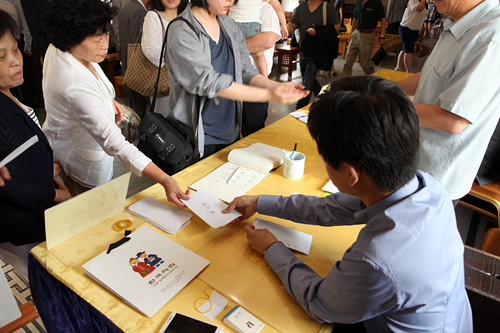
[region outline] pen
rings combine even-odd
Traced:
[[[294,160],[293,159],[293,157],[295,153],[297,147],[297,143],[295,143],[294,148],[291,154],[290,155],[290,159]]]
[[[489,275],[496,278],[496,279],[500,279],[500,274],[496,274],[485,271],[475,267],[471,265],[466,263],[465,266],[466,266],[475,271],[477,271],[484,274]]]
[[[232,182],[239,173],[240,171],[240,167],[238,167],[233,173],[227,181],[227,184],[231,184]]]

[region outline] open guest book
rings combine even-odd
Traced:
[[[115,244],[122,243],[108,252],[102,252],[91,260],[82,265],[86,274],[120,297],[130,305],[149,317],[153,316],[156,312],[184,287],[200,272],[208,265],[209,261],[176,243],[163,235],[147,226],[143,226]]]
[[[191,189],[198,190],[202,189],[209,193],[226,202],[231,202],[235,197],[243,195],[267,176],[271,170],[283,164],[284,158],[283,150],[279,148],[260,143],[255,143],[245,148],[235,149],[230,152],[228,158],[228,162],[219,167],[206,176],[189,186]]]

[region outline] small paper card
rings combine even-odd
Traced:
[[[291,112],[290,115],[295,118],[307,124],[308,120],[308,114],[307,114],[304,112],[299,110],[297,111]]]
[[[210,320],[213,320],[219,313],[223,311],[228,302],[226,298],[214,290],[208,300],[200,306],[197,310],[202,313]]]
[[[254,222],[255,229],[266,229],[270,231],[277,239],[285,244],[289,248],[303,253],[307,255],[309,254],[310,249],[312,241],[312,235],[296,230],[274,223],[264,220],[256,218]]]
[[[222,212],[228,205],[209,193],[202,190],[197,191],[197,192],[190,194],[190,200],[181,200],[189,209],[209,225],[214,228],[223,227],[241,215],[238,211],[233,211],[227,214],[223,214]]]
[[[331,180],[330,180],[323,186],[322,190],[326,192],[332,193],[336,193],[339,192],[338,188],[333,184]]]

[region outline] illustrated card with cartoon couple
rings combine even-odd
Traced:
[[[83,265],[85,273],[119,296],[136,309],[150,317],[166,303],[208,265],[209,261],[176,243],[163,235],[147,226],[143,226],[128,236],[130,239],[113,249],[108,253],[104,252],[98,255]]]

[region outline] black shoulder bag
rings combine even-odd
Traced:
[[[179,171],[199,160],[199,154],[194,148],[194,140],[191,129],[183,123],[174,119],[166,118],[162,115],[154,112],[158,91],[158,84],[160,76],[162,61],[165,51],[168,32],[168,29],[174,21],[181,20],[187,23],[193,31],[196,31],[190,22],[181,17],[177,17],[168,25],[162,45],[156,82],[154,86],[154,94],[149,112],[146,112],[139,125],[140,138],[138,149],[151,159],[157,166],[170,175]]]

